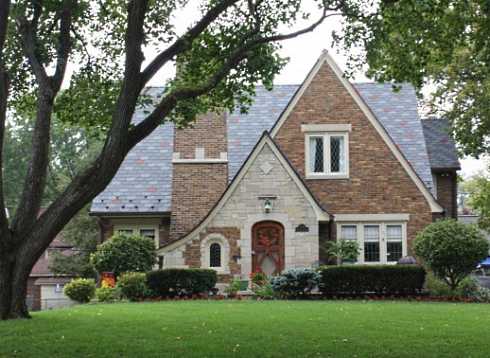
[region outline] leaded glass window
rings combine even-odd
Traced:
[[[402,225],[386,225],[387,249],[387,261],[391,262],[395,262],[399,260],[403,255],[403,246],[402,242],[403,242]]]
[[[345,171],[345,155],[344,136],[331,136],[330,139],[330,169],[331,173],[340,173]]]
[[[380,262],[380,234],[379,225],[364,225],[364,262]]]
[[[221,248],[220,244],[216,243],[212,243],[209,248],[210,258],[210,267],[221,267]]]
[[[310,137],[310,170],[315,173],[324,173],[324,150],[323,137]]]

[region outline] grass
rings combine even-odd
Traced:
[[[490,306],[481,304],[397,302],[327,301],[272,301],[266,302],[244,301],[171,301],[155,303],[128,303],[87,305],[54,311],[35,313],[32,320],[0,322],[0,357],[222,357],[452,357],[487,357],[490,349],[487,332],[490,326]]]

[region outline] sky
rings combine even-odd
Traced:
[[[307,74],[312,67],[322,51],[324,49],[328,50],[338,64],[342,69],[346,69],[347,57],[337,48],[332,48],[332,31],[340,31],[342,26],[340,17],[330,17],[312,32],[282,43],[283,47],[280,53],[282,56],[290,58],[288,64],[276,78],[275,84],[298,84],[302,83]],[[489,161],[484,159],[464,158],[460,160],[462,169],[459,173],[465,178],[471,176],[485,170],[488,166]],[[174,17],[178,33],[184,31],[192,19],[197,19],[199,15],[197,8],[191,4],[196,1],[190,1],[191,6],[175,14]],[[174,74],[174,68],[163,68],[154,78],[150,83],[150,85],[160,86],[165,83],[165,80]],[[370,81],[361,73],[356,73],[352,81],[355,82],[361,82]],[[313,12],[312,1],[305,1],[307,9]],[[151,59],[154,55],[150,49],[145,55],[146,59]],[[282,31],[287,32],[295,29],[285,29]]]

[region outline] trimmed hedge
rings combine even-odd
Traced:
[[[347,295],[370,294],[393,295],[410,295],[419,293],[423,288],[426,272],[421,266],[409,265],[347,265],[343,266],[329,266],[320,268],[321,278],[319,287],[322,293],[326,295]]]
[[[162,297],[189,296],[195,294],[205,294],[209,292],[215,287],[217,280],[217,275],[215,270],[207,269],[165,269],[163,270],[152,271],[147,273],[147,284],[153,296]]]

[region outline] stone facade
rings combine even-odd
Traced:
[[[252,270],[252,228],[255,223],[263,221],[274,221],[279,223],[284,227],[285,245],[285,268],[300,267],[309,267],[318,263],[319,255],[318,218],[312,206],[271,148],[266,143],[235,188],[232,194],[215,215],[203,231],[182,247],[177,247],[169,252],[165,252],[165,266],[206,267],[206,263],[202,263],[201,243],[210,233],[218,233],[225,237],[229,246],[229,275],[234,276],[240,276],[246,279]],[[274,197],[272,210],[269,214],[264,212],[262,197]],[[308,232],[296,232],[295,229],[300,225],[306,225]]]
[[[305,180],[306,184],[329,213],[338,214],[409,213],[411,218],[408,224],[408,242],[412,241],[417,233],[432,221],[432,214],[427,201],[387,145],[328,64],[324,63],[278,132],[274,139],[297,171]],[[305,178],[305,134],[301,130],[301,124],[351,124],[352,129],[349,135],[349,179],[325,179],[313,180]]]

